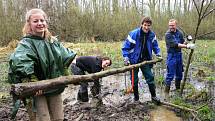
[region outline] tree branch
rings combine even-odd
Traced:
[[[211,4],[212,0],[210,0],[208,5],[202,15],[202,18],[204,16]]]
[[[215,30],[212,31],[199,35],[195,38],[193,39],[196,39],[206,35],[211,34],[215,32]]]
[[[201,16],[204,5],[205,0],[202,0],[202,4],[201,5],[199,13],[200,11],[200,15],[199,16],[201,17],[199,17],[202,21]]]
[[[137,68],[144,65],[149,64],[154,64],[163,60],[161,59],[154,59],[156,60],[146,61],[145,61],[141,63],[133,65],[122,67],[120,68],[112,69],[96,73],[85,75],[76,75],[64,76],[52,79],[47,80],[43,80],[36,82],[20,83],[11,85],[11,94],[16,97],[18,98],[22,98],[30,96],[35,95],[37,91],[42,90],[43,92],[43,93],[54,89],[58,89],[59,87],[63,87],[66,85],[73,84],[77,84],[80,82],[90,82],[99,78],[104,77],[115,74],[119,73],[123,73],[130,70],[134,68]]]
[[[195,7],[199,16],[200,16],[199,8],[198,7],[195,1],[196,0],[193,0],[194,4]]]
[[[169,106],[183,110],[190,112],[192,112],[196,113],[198,112],[193,109],[182,106],[176,105],[172,103],[162,101],[161,104],[168,106]]]
[[[215,11],[215,8],[211,9],[208,13],[206,13],[201,17],[202,19],[209,15],[210,14],[214,11]]]

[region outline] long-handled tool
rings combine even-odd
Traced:
[[[134,69],[132,69],[131,74],[131,83],[132,83],[131,87],[127,87],[127,83],[125,82],[126,88],[126,93],[125,91],[126,94],[133,93],[134,83]],[[126,81],[126,76],[125,75],[125,80]]]
[[[130,93],[133,93],[134,89],[133,91],[134,85],[134,69],[132,69],[132,86],[130,90]]]

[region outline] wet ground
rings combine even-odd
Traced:
[[[150,102],[150,96],[146,82],[143,80],[139,82],[140,102],[133,102],[133,94],[131,93],[128,94],[124,92],[126,88],[131,88],[130,80],[129,77],[129,73],[125,74],[119,74],[106,77],[102,78],[101,82],[102,86],[102,92],[101,92],[103,99],[103,105],[99,107],[94,107],[90,106],[90,102],[88,107],[84,107],[76,101],[76,97],[79,86],[69,85],[65,90],[63,94],[64,104],[65,121],[75,121],[73,120],[80,121],[78,120],[85,121],[114,121],[112,120],[119,121],[141,121],[145,120],[158,121],[179,121],[183,119],[177,117],[174,112],[165,108],[161,106],[157,106]],[[11,103],[10,99],[5,99],[5,101],[1,101],[0,112],[0,121],[10,121],[9,118]],[[17,115],[17,121],[28,121],[28,116],[26,112],[25,108],[20,108],[20,109]],[[158,98],[163,94],[160,94],[161,90],[159,88],[157,91]],[[92,96],[89,93],[90,101]]]

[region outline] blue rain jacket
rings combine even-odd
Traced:
[[[144,60],[140,60],[144,49],[140,48],[145,46],[142,46],[142,42],[144,38],[144,34],[141,27],[139,28],[137,28],[130,32],[128,36],[125,40],[122,47],[122,54],[124,58],[127,57],[128,57],[131,64],[135,64],[142,61]],[[154,32],[150,30],[147,34],[146,32],[146,39],[144,39],[148,42],[146,42],[146,46],[148,51],[148,56],[147,60],[151,60],[152,58],[152,49],[155,54],[156,55],[160,55],[160,49],[158,45],[158,40],[157,42],[156,36]]]

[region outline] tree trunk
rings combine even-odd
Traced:
[[[31,82],[25,83],[13,84],[11,87],[11,93],[16,97],[21,98],[30,96],[35,95],[36,92],[40,90],[41,90],[44,92],[48,91],[49,90],[59,88],[59,87],[71,84],[77,84],[81,81],[85,82],[89,82],[93,80],[95,80],[99,78],[104,77],[111,75],[128,71],[134,68],[137,68],[143,65],[148,64],[155,64],[156,62],[160,62],[163,60],[161,59],[155,59],[157,60],[145,61],[143,62],[138,64],[127,66],[115,69],[112,69],[96,73],[85,75],[78,75],[64,76],[53,79],[39,81],[37,82]]]

